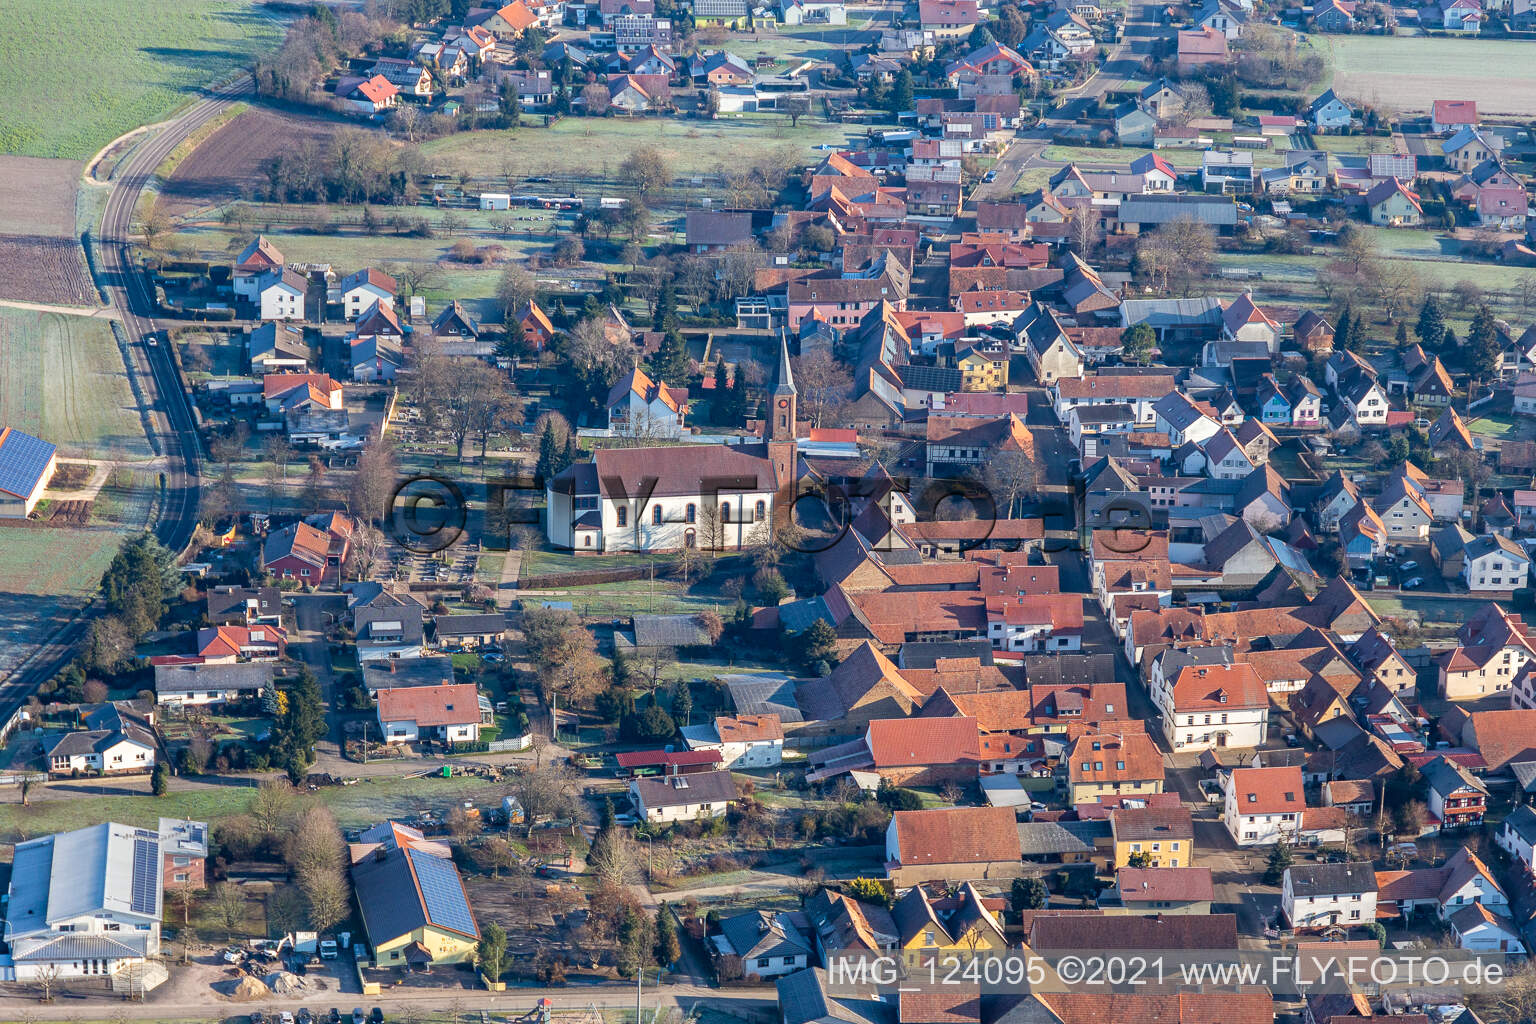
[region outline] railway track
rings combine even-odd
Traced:
[[[136,205],[159,165],[181,142],[224,109],[252,93],[254,84],[249,75],[210,89],[207,95],[151,132],[115,169],[99,235],[100,260],[93,263],[97,285],[107,293],[111,309],[126,331],[130,355],[145,386],[151,424],[161,435],[165,469],[161,473],[155,536],[171,550],[179,553],[189,544],[196,529],[202,452],[191,403],[166,345],[151,343],[157,329],[153,319],[153,299],[141,275],[133,272],[129,242]],[[0,723],[8,723],[28,697],[69,663],[94,614],[88,609],[62,626],[0,683]]]

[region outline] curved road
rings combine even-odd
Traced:
[[[152,299],[141,274],[130,273],[129,243],[135,207],[158,166],[175,147],[222,110],[250,94],[254,85],[247,74],[213,90],[174,118],[154,128],[115,169],[98,239],[97,284],[106,290],[110,300],[109,313],[123,324],[136,374],[141,381],[154,430],[159,434],[163,488],[154,533],[172,551],[179,552],[190,542],[198,520],[200,449],[190,397],[181,385],[166,345],[148,343],[155,330]],[[0,722],[6,722],[30,695],[67,665],[88,625],[90,614],[81,614],[62,627],[0,685]]]

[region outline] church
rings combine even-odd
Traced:
[[[739,444],[686,444],[652,447],[599,449],[591,461],[572,465],[546,483],[546,537],[553,546],[580,552],[666,551],[687,548],[738,550],[767,542],[778,512],[788,509],[799,462],[797,439],[797,397],[786,340],[782,339],[777,377],[760,440]]]

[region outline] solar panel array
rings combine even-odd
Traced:
[[[428,919],[434,925],[469,935],[478,934],[458,872],[452,862],[414,848],[406,849],[423,897]]]
[[[0,446],[0,490],[23,497],[28,496],[56,450],[54,445],[30,435],[12,429],[4,433],[4,442]]]
[[[130,907],[134,913],[153,915],[158,911],[157,889],[161,870],[158,839],[154,834],[140,832],[134,837],[133,868]],[[143,838],[147,834],[154,838]]]

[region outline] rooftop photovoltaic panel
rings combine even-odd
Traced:
[[[130,904],[132,912],[153,915],[157,913],[157,885],[161,869],[157,837],[153,839],[136,837],[134,841],[133,864],[133,875]]]
[[[21,497],[28,497],[57,449],[53,444],[11,428],[2,428],[0,432],[0,492],[5,492]]]
[[[434,925],[472,936],[478,934],[461,880],[456,869],[450,861],[410,847],[406,852],[421,890],[428,919]]]

